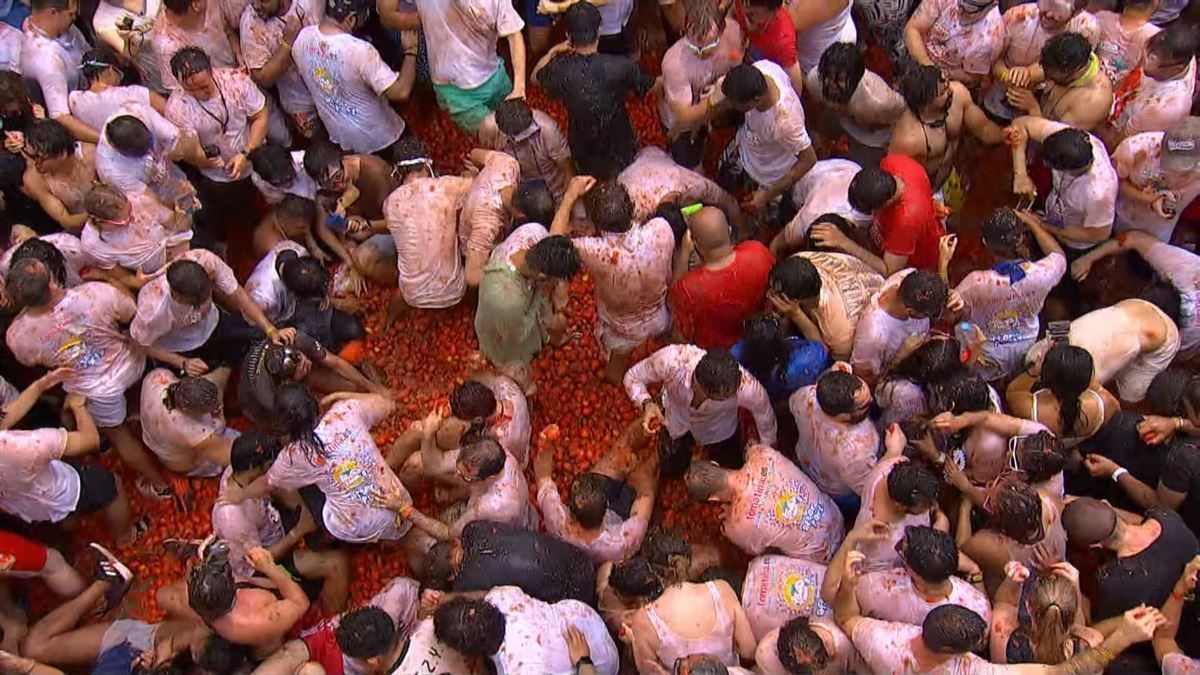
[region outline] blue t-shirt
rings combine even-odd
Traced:
[[[142,652],[127,642],[124,642],[103,652],[99,657],[92,671],[92,675],[131,675],[134,663],[139,657]]]
[[[798,389],[815,383],[822,372],[830,366],[830,359],[825,345],[817,341],[809,341],[799,337],[788,337],[787,342],[789,352],[786,362],[766,381],[762,382],[771,400],[777,402],[785,400]],[[745,344],[744,340],[740,340],[730,350],[733,357],[744,366],[746,365]]]

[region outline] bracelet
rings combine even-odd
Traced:
[[[278,329],[273,326],[272,327],[265,331],[268,337],[272,337],[278,333]]]
[[[1176,423],[1175,428],[1177,432],[1182,429],[1184,421],[1182,417],[1178,417],[1174,419]]]
[[[419,54],[418,50],[414,50],[410,51],[406,50],[404,53],[405,56],[411,56],[415,57]]]
[[[411,504],[404,507],[399,511],[399,515],[404,519],[408,519],[414,511],[414,508]]]
[[[1111,477],[1114,483],[1118,483],[1120,479],[1123,475],[1128,474],[1128,470],[1122,467],[1114,471]]]
[[[1105,661],[1111,661],[1115,660],[1116,656],[1110,651],[1106,649],[1101,646],[1097,646],[1096,650]]]
[[[1173,589],[1171,593],[1171,598],[1181,602],[1185,600],[1187,594],[1177,593]]]

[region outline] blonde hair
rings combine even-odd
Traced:
[[[1030,641],[1036,662],[1047,665],[1054,665],[1067,661],[1067,655],[1064,645],[1070,636],[1078,608],[1078,594],[1073,584],[1066,578],[1058,574],[1042,572],[1034,578],[1029,593],[1027,607],[1031,620]]]

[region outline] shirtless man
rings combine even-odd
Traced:
[[[1005,27],[995,0],[922,0],[921,4],[909,20],[904,33],[905,43],[912,58],[920,65],[940,67],[949,79],[971,86],[976,84],[988,73],[1004,49]]]
[[[579,237],[574,240],[581,262],[595,280],[599,322],[596,328],[597,339],[608,356],[604,375],[610,383],[619,384],[627,371],[632,352],[645,341],[666,334],[670,327],[670,316],[667,309],[667,297],[676,264],[686,264],[683,247],[676,251],[674,234],[665,220],[658,218],[637,226],[630,197],[621,181],[608,181],[597,185],[593,179],[577,176],[571,180],[550,230],[551,235],[567,234],[570,228],[570,215],[577,200],[586,193],[585,205],[589,218],[598,231],[596,236]]]
[[[818,341],[826,345],[832,357],[837,360],[849,360],[852,351],[857,323],[864,309],[883,285],[884,278],[857,258],[845,254],[824,252],[803,252],[777,262],[770,273],[767,299],[771,306],[790,320],[800,331],[806,339]]]
[[[820,563],[827,562],[840,545],[844,532],[842,515],[833,501],[802,471],[776,450],[761,444],[754,444],[747,448],[745,466],[737,471],[726,470],[711,462],[694,461],[685,478],[689,496],[699,501],[723,504],[722,532],[730,541],[749,554],[758,555],[770,550],[777,550],[786,555]]]
[[[879,436],[874,424],[868,417],[872,395],[866,383],[852,373],[844,362],[839,362],[821,376],[816,384],[801,388],[792,395],[788,403],[799,432],[796,448],[796,458],[824,493],[840,503],[853,504],[864,489],[866,480],[874,464],[879,445]]]
[[[955,310],[962,304],[956,293],[951,296],[944,282],[934,273],[927,271],[904,270],[888,278],[863,312],[857,325],[850,362],[855,372],[873,388],[887,368],[901,352],[906,342],[924,338],[929,330],[930,320],[940,316],[947,306]]]
[[[895,124],[905,110],[904,100],[882,77],[867,68],[856,44],[838,42],[829,46],[821,57],[818,68],[808,71],[805,82],[805,93],[824,105],[832,112],[850,139],[850,156],[864,166],[876,164],[885,155]]]
[[[954,170],[953,164],[959,143],[965,130],[986,145],[995,145],[1003,141],[1003,132],[972,99],[969,90],[962,83],[948,79],[944,71],[934,65],[911,68],[899,82],[899,89],[907,108],[894,129],[888,149],[889,154],[902,154],[912,157],[925,167],[935,192],[939,190]],[[925,0],[927,5],[934,0]]]
[[[769,251],[778,259],[783,256],[801,249],[806,242],[810,228],[823,216],[834,214],[865,230],[872,223],[869,215],[860,213],[850,205],[848,197],[849,184],[862,168],[857,164],[845,159],[819,160],[812,168],[792,189],[792,200],[798,210],[795,216],[771,242]]]
[[[708,177],[679,165],[662,149],[652,146],[646,146],[640,150],[633,162],[618,174],[617,180],[626,190],[633,205],[633,222],[645,223],[663,201],[674,201],[684,206],[699,202],[722,209],[731,222],[738,223],[741,218],[741,209],[733,197]]]
[[[1007,90],[1006,99],[1010,109],[1017,115],[1029,115],[1048,119],[1089,131],[1101,126],[1108,117],[1113,101],[1113,87],[1102,70],[1089,42],[1082,34],[1068,32],[1053,37],[1046,43],[1039,58],[1039,71],[1044,78],[1039,96],[1029,88],[1011,87]]]

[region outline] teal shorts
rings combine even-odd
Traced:
[[[513,86],[505,68],[505,64],[502,59],[497,71],[482,84],[472,89],[465,89],[450,85],[433,83],[433,86],[439,105],[448,112],[454,123],[467,132],[476,133],[482,121],[512,92]]]

